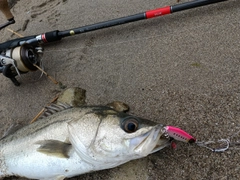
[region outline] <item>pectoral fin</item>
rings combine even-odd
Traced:
[[[39,141],[35,144],[39,144],[40,146],[37,150],[37,151],[50,156],[55,156],[61,158],[69,158],[69,151],[71,150],[72,146],[70,143],[66,143],[61,141],[55,140],[42,140],[44,141]]]

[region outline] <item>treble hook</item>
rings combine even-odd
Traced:
[[[226,143],[226,147],[220,148],[212,148],[207,146],[208,144],[217,143],[213,141],[204,142],[200,142],[196,141],[195,143],[199,146],[202,147],[204,147],[212,151],[213,152],[223,152],[229,149],[230,144],[230,140],[228,139],[223,139],[216,141],[218,142],[222,142]]]

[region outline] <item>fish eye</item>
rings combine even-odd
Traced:
[[[138,121],[136,119],[131,118],[124,120],[124,121],[122,125],[123,130],[128,133],[132,133],[136,131],[138,128]]]

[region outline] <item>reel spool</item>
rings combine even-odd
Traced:
[[[6,56],[12,58],[14,61],[15,59],[17,69],[21,72],[24,73],[28,72],[29,71],[34,71],[39,70],[33,65],[38,65],[39,67],[40,62],[39,57],[39,53],[36,49],[31,46],[27,44],[23,44],[22,46],[19,46],[13,49],[7,50],[6,52]]]

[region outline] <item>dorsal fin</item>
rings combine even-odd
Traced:
[[[126,104],[120,101],[114,101],[106,105],[107,106],[119,112],[125,112],[129,111],[129,106]]]
[[[64,110],[72,108],[72,106],[66,103],[53,104],[54,103],[50,104],[51,105],[45,107],[45,111],[44,112],[41,116],[40,118],[48,117],[49,116],[58,112],[60,112]]]

